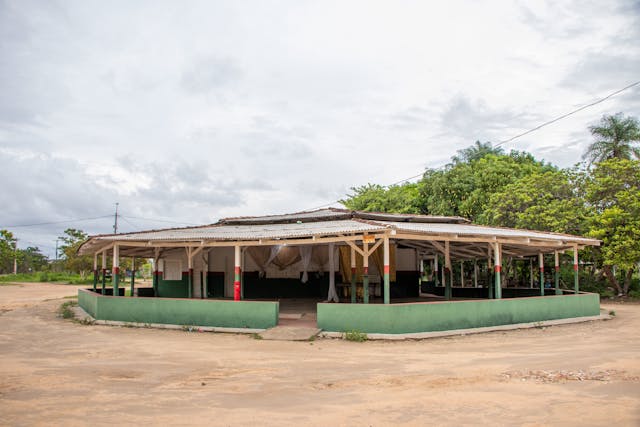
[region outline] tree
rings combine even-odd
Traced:
[[[16,256],[16,247],[17,241],[13,234],[10,231],[2,229],[4,230],[0,230],[0,273],[6,274],[13,272],[13,266],[14,260]]]
[[[619,295],[627,295],[631,284],[631,280],[640,259],[640,161],[614,158],[598,163],[587,182],[586,195],[593,211],[590,221],[590,236],[601,239],[603,243],[600,249],[601,260],[605,276],[611,285],[617,289]],[[618,280],[614,271],[616,267],[621,271],[623,279],[622,285]]]
[[[48,262],[47,257],[42,253],[38,247],[32,247],[30,246],[25,249],[19,250],[18,265],[18,270],[21,272],[33,272],[42,270],[46,266]]]
[[[625,159],[640,158],[640,148],[635,146],[640,140],[640,123],[637,118],[631,117],[624,117],[621,112],[614,115],[607,115],[603,116],[599,124],[589,127],[590,132],[596,139],[588,148],[583,158],[588,159],[590,163],[596,163],[615,158],[620,159]]]
[[[353,194],[349,194],[347,199],[339,201],[349,209],[376,212],[415,213],[420,213],[419,200],[419,191],[417,183],[407,183],[402,185],[394,185],[387,188],[376,184],[369,184],[357,187],[352,187]]]
[[[493,147],[492,142],[485,142],[483,143],[478,140],[471,146],[457,151],[457,154],[452,157],[452,161],[454,164],[461,163],[470,163],[491,154],[496,155],[504,155],[504,150],[499,147]]]
[[[526,175],[495,193],[490,197],[487,209],[480,215],[479,222],[492,225],[567,233],[580,235],[584,233],[588,214],[581,189],[584,174],[576,170],[546,170]]]
[[[93,261],[90,256],[80,256],[76,253],[82,243],[87,240],[88,236],[86,233],[81,230],[69,228],[64,231],[65,235],[59,237],[63,244],[60,248],[63,255],[63,265],[66,270],[79,273],[83,279],[87,272],[93,268]]]
[[[515,151],[508,154],[487,154],[480,158],[466,162],[460,162],[449,165],[443,170],[426,170],[420,185],[420,207],[422,212],[434,215],[455,215],[464,217],[476,222],[481,222],[482,218],[481,214],[488,208],[490,197],[518,179],[536,172],[556,169],[537,160],[531,154]]]

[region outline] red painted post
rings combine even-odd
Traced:
[[[240,250],[241,250],[240,246],[235,246],[235,250],[234,277],[234,300],[238,302],[241,298],[241,284],[240,280],[241,276],[241,261]]]

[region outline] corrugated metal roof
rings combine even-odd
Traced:
[[[381,231],[385,230],[384,225],[375,225],[353,220],[338,220],[334,221],[327,221],[307,223],[295,223],[260,225],[228,225],[224,224],[197,228],[174,229],[115,235],[97,236],[99,240],[118,241],[164,241],[185,240],[189,241],[206,240],[246,240],[305,237]]]
[[[367,219],[378,221],[419,222],[417,223],[451,223],[455,224],[460,223],[469,223],[470,221],[465,218],[457,216],[434,216],[430,215],[406,214],[380,213],[376,212],[354,211],[353,216],[354,218]]]
[[[468,223],[469,220],[456,216],[436,216],[413,214],[403,214],[357,211],[332,208],[327,208],[314,211],[302,212],[289,214],[249,217],[223,218],[219,223],[224,224],[242,225],[247,224],[268,224],[302,222],[315,222],[345,219],[365,219],[387,221],[417,222],[432,223]]]
[[[384,224],[392,227],[398,231],[403,231],[413,233],[442,234],[451,234],[469,236],[500,237],[509,238],[507,237],[525,238],[555,241],[565,241],[584,244],[599,244],[599,240],[585,238],[577,236],[528,230],[503,228],[473,225],[467,224],[452,224],[397,222],[384,222]],[[375,221],[382,224],[382,221]]]
[[[231,224],[235,225],[252,224],[265,224],[288,223],[294,223],[298,221],[304,222],[313,221],[324,221],[336,219],[348,219],[352,217],[352,211],[346,210],[329,208],[326,209],[288,214],[263,216],[243,217],[237,217],[225,218],[220,221],[221,224]]]
[[[299,221],[291,222],[295,215],[280,215],[276,221],[288,221],[283,223],[245,224],[230,224],[220,223],[206,226],[160,230],[125,234],[93,236],[81,246],[79,253],[85,254],[99,249],[114,241],[123,242],[125,247],[127,241],[145,242],[154,241],[158,242],[181,241],[187,242],[202,241],[246,241],[264,239],[295,239],[315,236],[319,237],[349,234],[373,233],[393,229],[401,233],[440,236],[453,235],[469,237],[477,237],[481,242],[489,238],[526,238],[547,242],[584,245],[600,245],[598,240],[569,235],[527,230],[492,227],[455,223],[432,223],[405,221],[386,221],[378,219],[334,219],[335,214],[345,213],[351,218],[354,212],[329,209],[309,213],[310,222]],[[376,217],[383,218],[384,214]]]

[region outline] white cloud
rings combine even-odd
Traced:
[[[390,183],[448,161],[449,157],[476,140],[501,141],[629,83],[638,67],[639,9],[636,2],[452,2],[448,3],[355,1],[351,2],[86,2],[0,2],[0,165],[3,186],[0,225],[109,214],[117,200],[130,216],[171,218],[189,222],[209,222],[221,216],[289,212],[318,206],[343,197],[348,188],[368,182]],[[565,167],[578,161],[590,138],[586,128],[603,114],[619,112],[640,116],[639,88],[505,146],[525,150]],[[77,224],[91,231],[109,232],[109,220],[98,223]],[[64,226],[34,230],[32,240],[40,234],[58,235]],[[160,225],[131,219],[139,228]]]

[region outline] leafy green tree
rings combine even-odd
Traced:
[[[637,118],[631,117],[624,117],[621,112],[615,115],[607,115],[603,116],[599,124],[594,126],[589,127],[590,132],[596,139],[588,148],[583,157],[591,163],[596,163],[615,158],[620,159],[625,159],[640,158],[640,149],[636,146],[640,141],[640,123]]]
[[[513,150],[510,154],[487,154],[476,160],[454,163],[442,170],[427,170],[420,184],[420,206],[422,212],[435,215],[455,215],[464,217],[476,222],[481,222],[483,218],[481,214],[489,207],[490,199],[492,195],[501,191],[506,186],[525,176],[538,172],[556,169],[537,160],[530,154]]]
[[[601,239],[603,243],[600,249],[601,260],[605,276],[611,285],[617,290],[619,295],[627,295],[631,284],[631,280],[640,260],[640,161],[614,158],[597,163],[586,185],[586,196],[593,210],[593,214],[590,220],[590,235],[596,238]],[[623,278],[621,285],[614,271],[617,266]]]
[[[77,252],[80,246],[89,236],[81,230],[70,228],[64,231],[64,236],[59,237],[63,243],[60,248],[62,252],[63,264],[64,268],[69,271],[79,273],[83,279],[87,272],[93,269],[93,259],[89,256],[79,256]]]
[[[470,163],[491,154],[496,155],[503,155],[505,154],[503,149],[499,147],[494,147],[491,142],[481,142],[478,140],[471,146],[457,151],[457,153],[452,157],[452,161],[454,164],[463,163]]]
[[[16,247],[17,241],[13,234],[10,231],[2,229],[4,230],[0,230],[0,273],[6,274],[13,272],[13,268],[14,260],[16,256]]]
[[[407,183],[402,185],[396,185],[386,188],[380,185],[374,184],[369,184],[357,187],[352,187],[353,194],[349,194],[347,198],[341,201],[348,209],[376,212],[420,213],[419,198],[419,192],[418,185],[414,183]]]
[[[48,260],[46,256],[42,253],[38,247],[32,247],[30,246],[25,249],[19,250],[19,263],[18,268],[19,272],[32,272],[41,271],[48,264]]]
[[[506,186],[502,190],[491,195],[488,205],[479,218],[479,222],[492,225],[576,234],[584,234],[588,213],[581,190],[584,174],[575,170],[553,170],[539,171],[525,176]]]

